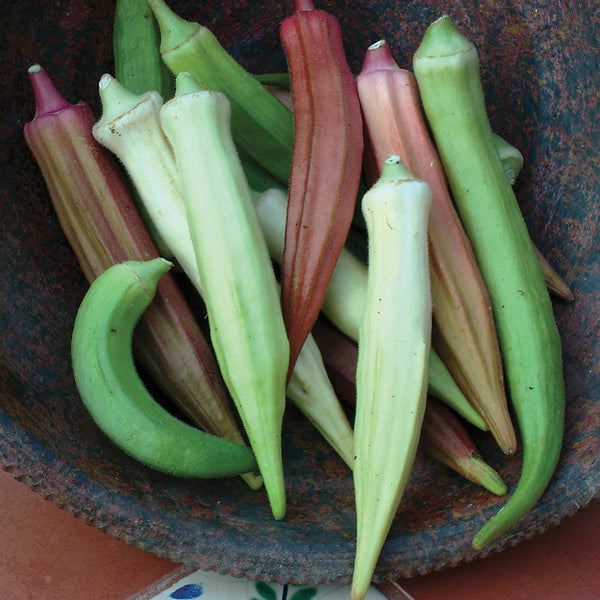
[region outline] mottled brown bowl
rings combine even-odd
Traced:
[[[66,0],[59,2],[25,0],[9,10],[0,23],[3,50],[0,68],[2,74],[0,252],[0,463],[17,477],[66,510],[122,540],[177,561],[230,574],[294,583],[348,582],[352,568],[355,526],[351,475],[293,408],[285,422],[284,448],[289,504],[285,521],[272,520],[263,491],[252,492],[236,479],[221,481],[183,481],[153,472],[123,455],[94,425],[79,399],[71,375],[69,353],[70,333],[76,309],[87,287],[55,217],[42,178],[24,142],[21,127],[34,116],[34,104],[26,73],[29,64],[40,62],[69,101],[87,100],[98,112],[97,81],[104,72],[111,72],[111,22],[115,1]],[[567,403],[564,450],[554,478],[537,507],[515,528],[479,555],[470,548],[470,537],[504,503],[421,455],[381,557],[376,577],[408,576],[450,566],[515,544],[555,524],[598,495],[600,487],[599,253],[600,123],[599,12],[596,3],[539,2],[505,1],[426,2],[325,1],[316,4],[340,17],[350,64],[356,73],[368,44],[385,37],[400,65],[408,65],[427,25],[445,11],[452,16],[458,27],[476,43],[481,55],[483,80],[494,129],[522,150],[526,162],[516,190],[534,240],[577,295],[574,304],[554,303],[563,342]],[[206,23],[239,60],[255,72],[282,71],[285,67],[276,25],[292,11],[292,2],[172,2],[171,6],[184,17]],[[520,457],[502,458],[486,436],[478,436],[481,451],[514,489],[520,470]]]

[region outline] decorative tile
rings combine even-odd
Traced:
[[[182,568],[128,600],[348,600],[350,596],[350,587],[346,585],[321,585],[315,586],[293,585],[283,585],[243,579],[208,571],[197,570],[192,571]],[[384,596],[372,586],[364,600],[386,600]]]

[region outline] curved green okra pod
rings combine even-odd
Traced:
[[[326,292],[322,306],[322,313],[344,333],[356,342],[358,338],[360,318],[364,309],[367,280],[367,266],[348,250],[344,248],[340,253]],[[487,424],[466,398],[437,354],[432,350],[429,355],[429,392],[445,402],[467,420],[482,430],[487,430]],[[256,196],[255,201],[256,210],[273,260],[280,263],[283,250],[287,200],[287,195],[282,190],[273,189]]]
[[[385,164],[380,178],[364,196],[362,202],[369,239],[369,269],[365,304],[359,332],[356,380],[355,457],[354,479],[357,519],[357,540],[351,594],[352,600],[362,600],[368,589],[379,556],[409,478],[419,440],[426,402],[428,358],[431,342],[432,312],[428,260],[428,220],[431,203],[431,190],[427,184],[414,178],[398,157],[390,157]]]
[[[236,145],[282,184],[287,186],[289,179],[294,133],[294,125],[291,111],[268,91],[263,84],[249,73],[225,50],[216,37],[207,27],[185,20],[172,11],[163,0],[148,0],[158,22],[161,34],[161,54],[165,62],[176,76],[182,72],[189,72],[203,89],[223,92],[231,102],[231,122],[232,134]]]
[[[181,421],[169,413],[151,397],[137,373],[132,354],[132,339],[134,327],[155,296],[158,279],[171,268],[171,263],[161,257],[146,261],[128,261],[111,266],[94,280],[82,301],[75,320],[72,336],[72,363],[76,383],[82,399],[94,420],[107,436],[124,451],[141,462],[155,469],[178,476],[210,478],[237,475],[255,470],[257,466],[252,452],[248,446],[211,435]]]
[[[475,548],[482,548],[518,522],[535,504],[546,488],[555,470],[562,444],[565,399],[560,339],[547,289],[517,200],[498,156],[488,118],[480,79],[478,54],[473,44],[457,30],[449,17],[445,16],[430,25],[414,57],[413,64],[423,103],[460,215],[471,241],[491,298],[506,372],[506,380],[522,437],[523,463],[519,483],[505,506],[477,533],[472,543]]]
[[[289,347],[282,315],[278,287],[247,182],[233,142],[230,126],[230,104],[225,94],[201,89],[191,75],[182,73],[177,76],[175,97],[163,105],[160,112],[160,122],[173,148],[180,178],[192,241],[194,246],[213,345],[220,368],[254,450],[274,516],[278,520],[284,517],[286,501],[281,450],[281,431],[285,405],[286,377],[289,360]]]

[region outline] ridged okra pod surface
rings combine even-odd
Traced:
[[[369,271],[365,304],[359,332],[356,381],[355,450],[354,480],[357,517],[357,540],[352,587],[352,600],[360,600],[364,597],[409,478],[420,436],[426,401],[432,313],[428,264],[428,217],[431,204],[431,191],[426,183],[414,179],[397,156],[387,160],[380,179],[363,197],[362,203],[369,239]]]
[[[521,477],[509,500],[475,537],[472,544],[477,548],[483,547],[519,521],[535,504],[546,488],[555,470],[562,444],[565,399],[560,338],[543,274],[516,197],[498,156],[488,118],[479,70],[479,58],[475,46],[456,29],[449,17],[443,17],[429,26],[413,62],[425,112],[433,132],[459,213],[470,239],[490,295],[505,368],[507,386],[522,437],[523,457]]]
[[[252,197],[233,143],[230,126],[230,104],[225,94],[201,89],[189,74],[179,74],[175,98],[163,105],[160,116],[162,126],[173,148],[179,173],[207,311],[211,337],[221,372],[235,403],[256,456],[274,516],[279,520],[285,515],[285,490],[281,449],[281,431],[285,402],[286,376],[289,359],[289,348],[282,315],[277,284],[264,239],[252,201]]]

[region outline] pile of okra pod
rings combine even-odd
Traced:
[[[514,453],[518,444],[510,414],[515,414],[524,456],[520,481],[502,509],[474,536],[473,547],[480,549],[519,521],[541,497],[554,471],[562,444],[564,397],[560,342],[548,292],[569,301],[570,291],[531,242],[512,187],[523,161],[521,153],[491,130],[482,91],[477,50],[446,15],[429,25],[408,69],[398,65],[385,39],[368,46],[359,75],[353,75],[345,58],[342,31],[335,16],[315,7],[311,0],[296,0],[295,11],[279,25],[288,72],[251,75],[229,54],[208,28],[177,16],[162,0],[117,0],[114,27],[115,75],[105,74],[98,83],[103,112],[98,120],[85,102],[67,103],[39,64],[28,69],[36,100],[36,117],[24,127],[25,138],[43,173],[56,213],[90,286],[76,317],[72,341],[73,372],[81,398],[100,428],[124,451],[152,468],[183,477],[226,477],[240,475],[251,489],[265,488],[274,519],[285,519],[286,503],[281,437],[286,398],[294,402],[353,471],[357,532],[352,598],[363,599],[412,469],[417,446],[493,494],[508,493],[498,474],[478,455],[463,422],[490,432],[504,454]],[[205,304],[210,333],[205,337],[170,271],[174,266],[189,279]],[[153,399],[137,373],[138,362],[190,420],[175,418]]]

